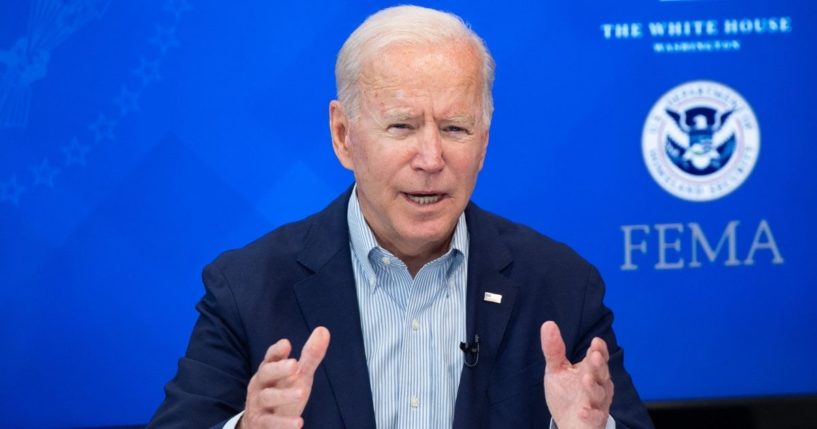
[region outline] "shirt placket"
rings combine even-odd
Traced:
[[[399,427],[404,429],[415,428],[430,428],[432,423],[433,401],[432,383],[434,376],[432,362],[433,347],[432,342],[433,336],[430,310],[439,285],[435,282],[439,268],[439,262],[423,267],[413,280],[402,266],[401,287],[406,287],[408,292],[404,319],[400,363],[401,381],[399,415]]]

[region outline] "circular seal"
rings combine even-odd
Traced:
[[[647,168],[655,181],[665,190],[676,197],[689,201],[702,202],[718,199],[736,190],[750,174],[757,160],[760,147],[760,132],[755,115],[750,106],[736,91],[718,82],[700,80],[685,83],[669,90],[655,103],[646,119],[642,135],[642,152]]]

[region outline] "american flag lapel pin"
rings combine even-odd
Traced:
[[[484,295],[484,301],[499,304],[501,304],[502,299],[502,295],[489,292],[485,292]]]

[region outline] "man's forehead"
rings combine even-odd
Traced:
[[[437,85],[449,86],[453,85],[468,85],[476,81],[481,81],[481,69],[477,53],[468,42],[452,40],[438,43],[404,44],[396,44],[386,47],[363,63],[360,71],[359,82],[367,86],[384,88],[393,87],[425,87]]]
[[[478,88],[474,87],[470,90],[461,88],[442,88],[403,89],[396,87],[365,88],[362,94],[363,102],[366,110],[383,118],[391,120],[406,120],[423,116],[427,113],[433,113],[435,117],[448,120],[463,121],[473,121],[480,111],[481,107],[481,100]]]
[[[361,89],[364,95],[384,102],[389,101],[399,104],[402,100],[408,102],[420,98],[436,98],[434,99],[455,101],[460,98],[467,98],[467,102],[472,102],[470,96],[477,95],[479,88],[474,81],[448,84],[443,83],[413,82],[405,80],[392,82],[376,81],[369,84],[364,84]]]

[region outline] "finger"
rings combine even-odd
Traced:
[[[608,401],[607,391],[604,386],[600,384],[589,374],[584,374],[582,377],[582,386],[586,394],[587,399],[592,408],[603,408]]]
[[[282,360],[287,358],[291,352],[291,344],[288,339],[282,339],[277,342],[268,348],[265,355],[264,362],[273,362]]]
[[[607,396],[609,400],[609,402],[607,405],[608,411],[612,401],[612,400],[614,396],[614,384],[611,379],[604,385]]]
[[[284,416],[272,414],[266,414],[254,420],[258,423],[256,426],[266,428],[296,429],[303,428],[303,419],[298,416]]]
[[[329,345],[330,337],[329,331],[324,327],[317,327],[312,333],[303,347],[299,361],[301,372],[309,376],[313,376],[315,371],[325,356],[327,350]]]
[[[593,350],[586,358],[589,364],[588,369],[597,383],[602,384],[606,382],[610,379],[610,374],[608,362],[604,358],[601,352],[597,350]]]
[[[264,387],[274,386],[281,383],[289,377],[293,376],[297,372],[299,365],[294,359],[285,359],[285,360],[274,362],[267,362],[263,363],[256,374],[258,384],[263,388]]]
[[[269,411],[273,411],[277,408],[286,405],[295,404],[304,399],[305,393],[303,389],[297,387],[285,388],[269,387],[261,390],[258,396],[258,405],[262,408]]]
[[[541,326],[540,333],[542,350],[546,361],[546,372],[550,372],[564,367],[570,364],[565,355],[565,345],[562,339],[559,328],[555,322],[551,321],[547,321]]]
[[[605,361],[609,361],[609,353],[606,342],[600,337],[595,337],[591,342],[591,344],[588,350],[588,354],[593,350],[599,351],[602,355]]]

